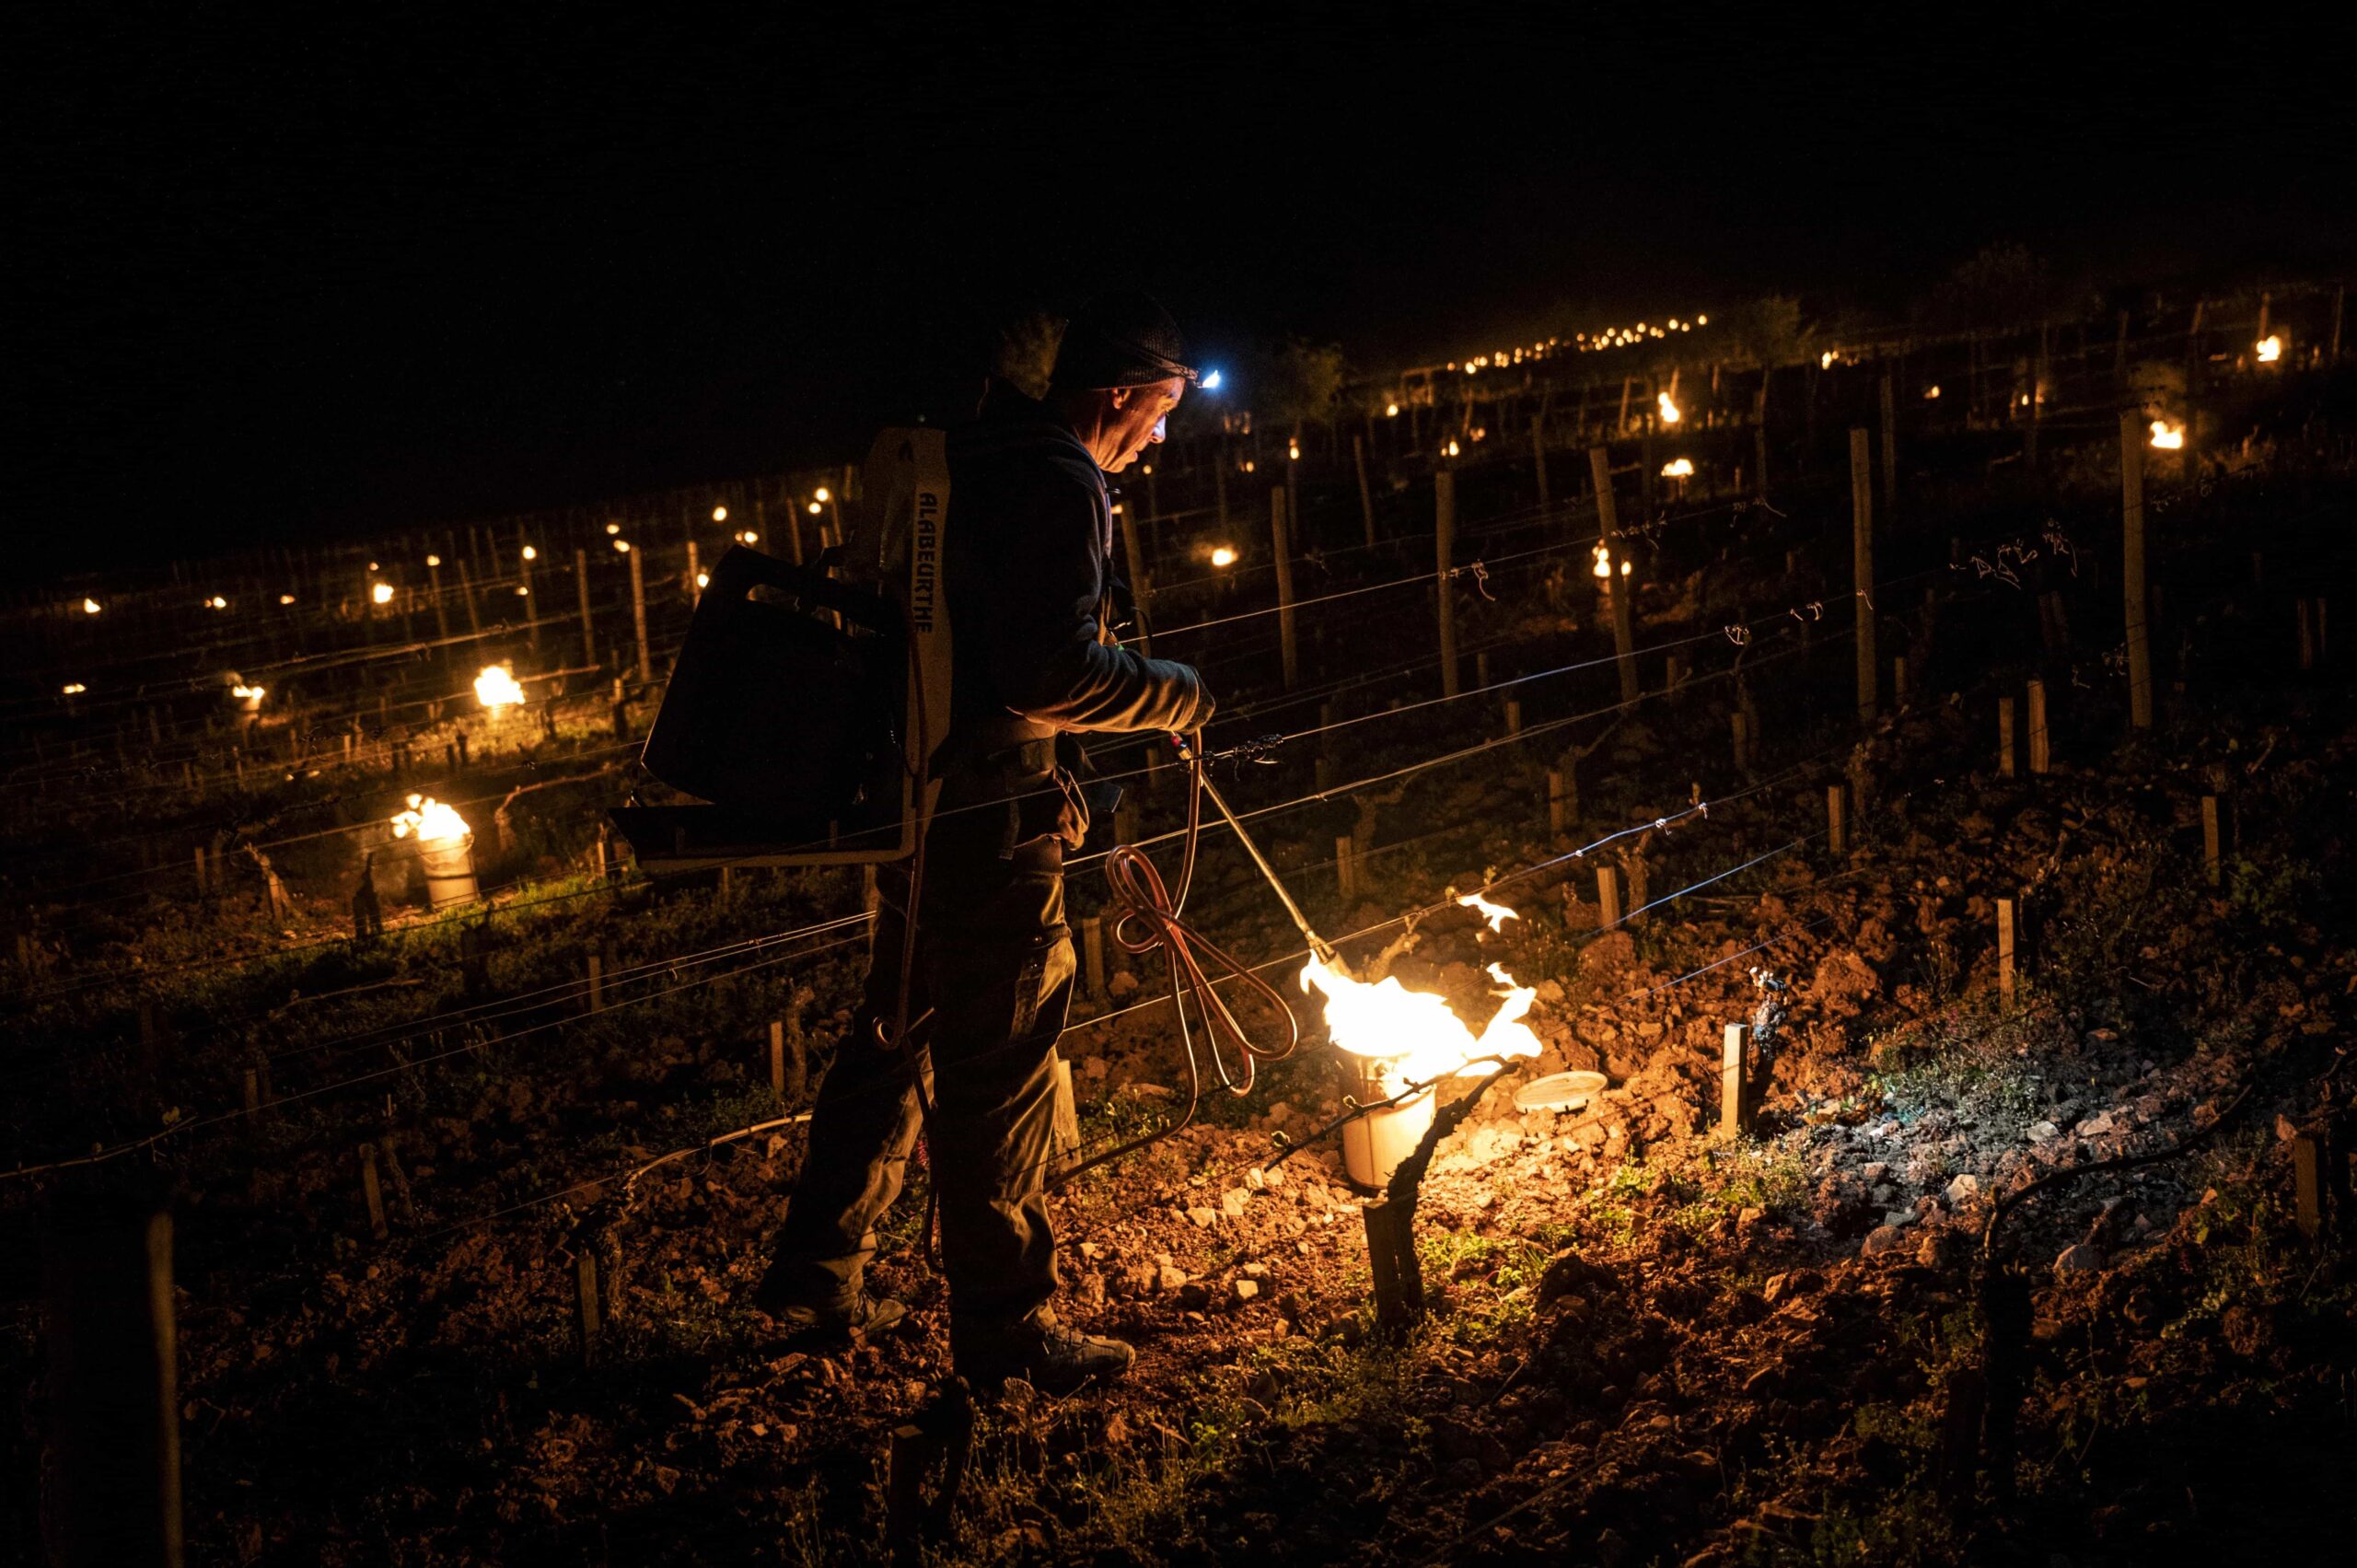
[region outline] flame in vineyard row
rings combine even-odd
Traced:
[[[1495,1011],[1478,1035],[1459,1017],[1442,995],[1407,990],[1395,976],[1370,984],[1357,981],[1313,958],[1300,973],[1301,989],[1323,993],[1325,1020],[1334,1044],[1347,1053],[1381,1062],[1392,1089],[1460,1074],[1486,1058],[1537,1058],[1542,1043],[1522,1020],[1536,999],[1536,988],[1522,986],[1496,962],[1487,966],[1490,976],[1504,988]],[[1457,901],[1479,912],[1494,932],[1519,914],[1472,894]]]
[[[431,844],[464,840],[471,830],[454,807],[431,796],[412,794],[407,797],[409,808],[394,816],[391,824],[396,838],[405,838],[414,833],[423,844]]]

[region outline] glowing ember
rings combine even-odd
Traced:
[[[820,515],[822,511],[821,504],[814,500],[807,504],[807,510],[809,514],[814,516]]]
[[[1221,545],[1213,548],[1210,554],[1211,563],[1215,567],[1225,568],[1235,563],[1238,557],[1236,550],[1229,546]]]
[[[527,562],[537,560],[538,552],[536,547],[526,544],[521,551],[521,559]]]
[[[1504,987],[1498,1008],[1480,1035],[1475,1035],[1439,995],[1408,991],[1394,976],[1371,985],[1350,979],[1313,958],[1302,970],[1301,987],[1323,993],[1329,1033],[1337,1048],[1353,1056],[1380,1060],[1387,1064],[1387,1076],[1403,1086],[1461,1074],[1483,1058],[1536,1058],[1542,1044],[1522,1021],[1536,998],[1536,988],[1521,987],[1496,963],[1489,965],[1489,974]]]
[[[1519,918],[1518,912],[1510,908],[1490,901],[1478,893],[1471,893],[1459,898],[1457,901],[1460,906],[1476,909],[1488,923],[1490,930],[1493,933],[1502,932],[1504,920]]]
[[[1665,465],[1661,471],[1663,478],[1690,478],[1696,470],[1690,459],[1680,457]]]
[[[394,598],[395,591],[391,585],[382,582],[376,582],[371,588],[371,597],[374,603],[379,606],[387,605]]]
[[[1658,394],[1657,402],[1661,423],[1672,424],[1677,424],[1682,417],[1681,412],[1667,391]]]
[[[2273,363],[2280,359],[2283,348],[2280,336],[2271,334],[2258,342],[2255,346],[2256,357],[2259,363]]]
[[[831,496],[829,488],[823,485],[816,488],[813,498],[821,503],[830,502]]]
[[[1937,384],[1932,384],[1923,390],[1922,397],[1927,401],[1934,401],[1941,397],[1941,387]]]
[[[1820,356],[1820,369],[1829,369],[1836,356],[1832,351],[1824,351]]]
[[[1593,548],[1594,563],[1593,574],[1596,577],[1608,581],[1612,575],[1610,552],[1607,546],[1599,543]]]
[[[610,520],[605,526],[605,532],[610,536],[615,536],[620,534],[622,526],[618,522]],[[725,513],[725,508],[717,509]]]
[[[631,544],[626,540],[618,538],[612,540],[614,549],[619,552],[627,554],[631,549]]]
[[[742,530],[735,536],[737,540],[749,546],[757,544],[759,536],[755,530]]]
[[[1300,449],[1297,442],[1290,442],[1289,447],[1289,459],[1293,460],[1298,460],[1300,457]]]
[[[1386,417],[1397,417],[1399,412],[1399,405],[1395,402],[1387,403]]]
[[[437,568],[443,563],[438,554],[429,553],[425,558],[425,564],[430,568]]]
[[[715,522],[725,522],[728,517],[728,510],[726,505],[714,506],[712,513],[712,520]]]
[[[100,613],[101,606],[96,599],[86,597],[82,603],[82,608],[86,614],[95,615]]]
[[[696,575],[695,580],[696,586],[699,589],[708,587],[710,579],[707,572],[699,571]]]
[[[523,703],[526,695],[507,666],[495,665],[482,668],[473,683],[479,701],[483,707],[493,709]]]
[[[396,838],[406,838],[414,833],[421,842],[428,844],[462,840],[470,832],[469,826],[453,807],[432,797],[413,794],[408,796],[409,808],[392,817],[391,821]]]
[[[78,682],[73,682],[63,685],[62,694],[68,696],[82,694],[87,691],[87,684]]]
[[[297,601],[295,595],[283,592],[279,597],[279,603],[283,606],[289,606]]]
[[[1458,456],[1460,449],[1457,442],[1453,439],[1446,445],[1446,455],[1453,458]]]
[[[204,607],[217,610],[226,609],[228,602],[225,597],[216,595],[211,597],[204,601]]]
[[[2156,449],[2177,450],[2184,447],[2185,429],[2181,424],[2175,424],[2164,419],[2154,419],[2150,424],[2150,445]]]
[[[243,703],[249,712],[258,711],[266,694],[266,688],[261,685],[249,685],[240,683],[233,686],[231,690],[232,696]]]

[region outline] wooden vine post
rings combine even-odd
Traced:
[[[1600,928],[1609,930],[1621,924],[1623,920],[1619,871],[1613,866],[1598,866],[1596,873]]]
[[[2200,819],[2203,841],[2203,859],[2206,879],[2214,888],[2221,884],[2221,851],[2218,797],[2214,795],[2204,795],[2200,800]]]
[[[2049,738],[2047,716],[2046,692],[2042,680],[2031,678],[2026,684],[2026,712],[2028,772],[2034,775],[2042,775],[2049,771]]]
[[[1853,530],[1853,597],[1858,714],[1861,722],[1872,722],[1877,712],[1879,667],[1875,645],[1875,614],[1872,600],[1874,583],[1873,528],[1873,480],[1868,433],[1864,427],[1852,427],[1849,433]]]
[[[1297,632],[1288,511],[1288,488],[1272,486],[1270,494],[1273,559],[1279,607],[1282,670],[1284,689],[1289,691],[1297,688],[1299,672]]]
[[[77,1198],[61,1202],[45,1247],[47,1454],[41,1482],[47,1562],[63,1565],[137,1564],[144,1568],[177,1568],[183,1562],[172,1221],[168,1212],[118,1198]]]
[[[1748,1129],[1750,1115],[1746,1063],[1747,1026],[1733,1023],[1724,1027],[1719,1135],[1731,1140],[1742,1136]]]
[[[585,665],[594,668],[597,664],[594,623],[591,610],[591,598],[586,549],[577,547],[575,552],[577,596]]]
[[[1455,472],[1444,468],[1435,474],[1435,529],[1437,613],[1444,697],[1453,699],[1460,694],[1454,608],[1454,588],[1451,575],[1456,513]]]
[[[1615,650],[1622,703],[1633,703],[1639,695],[1639,681],[1633,649],[1632,606],[1633,578],[1618,575],[1624,552],[1618,527],[1608,448],[1597,445],[1589,449],[1591,475],[1596,494],[1601,542],[1608,552],[1608,562],[1615,575],[1607,583],[1611,608]]]
[[[1362,436],[1354,435],[1353,438],[1353,456],[1361,506],[1365,544],[1371,551],[1376,542],[1374,509],[1366,461],[1365,440]]]
[[[637,645],[637,671],[640,683],[646,686],[652,683],[652,674],[644,578],[643,552],[634,547],[629,553],[634,628]]]
[[[2137,730],[2151,729],[2154,721],[2147,614],[2142,459],[2144,432],[2139,410],[2123,410],[2119,416],[2122,491],[2123,553],[2122,586],[2129,667],[2131,725]]]
[[[2017,929],[2017,904],[2014,899],[2000,899],[1995,901],[1997,931],[1997,956],[1999,990],[2002,1002],[2009,1007],[2014,1003],[2016,992]]]
[[[1119,508],[1132,603],[1141,608],[1137,640],[1141,654],[1152,657],[1150,635],[1145,627],[1142,610],[1151,593],[1150,572],[1141,538],[1140,528],[1134,507],[1124,504]]]

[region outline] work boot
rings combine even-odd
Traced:
[[[995,1391],[1007,1378],[1021,1377],[1044,1394],[1066,1396],[1091,1382],[1109,1382],[1124,1375],[1134,1362],[1134,1349],[1121,1341],[1085,1334],[1063,1325],[1044,1308],[1034,1318],[983,1344],[956,1351],[957,1371],[979,1391]]]
[[[906,1310],[902,1302],[861,1289],[847,1305],[817,1305],[791,1299],[772,1286],[775,1271],[754,1292],[751,1304],[785,1330],[784,1342],[786,1346],[819,1345],[834,1342],[865,1342],[890,1330],[903,1318]]]

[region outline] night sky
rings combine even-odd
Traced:
[[[8,526],[32,572],[507,512],[851,455],[877,421],[956,406],[998,317],[1125,282],[1160,290],[1208,349],[1295,332],[1341,342],[1364,366],[1448,355],[1563,307],[1665,313],[1771,289],[1892,313],[1985,241],[2025,241],[2073,279],[2311,276],[2350,265],[2356,136],[2334,63],[2350,57],[2349,26],[2189,36],[2162,6],[2061,28],[2032,6],[1927,35],[1911,6],[1871,25],[1719,21],[1693,8],[1629,7],[1629,21],[1566,24],[1562,6],[1462,21],[1441,6],[1394,30],[1376,7],[1102,8],[1008,27],[865,6],[772,8],[765,25],[693,24],[680,8],[460,9],[68,6],[15,19],[17,282],[8,314]]]

